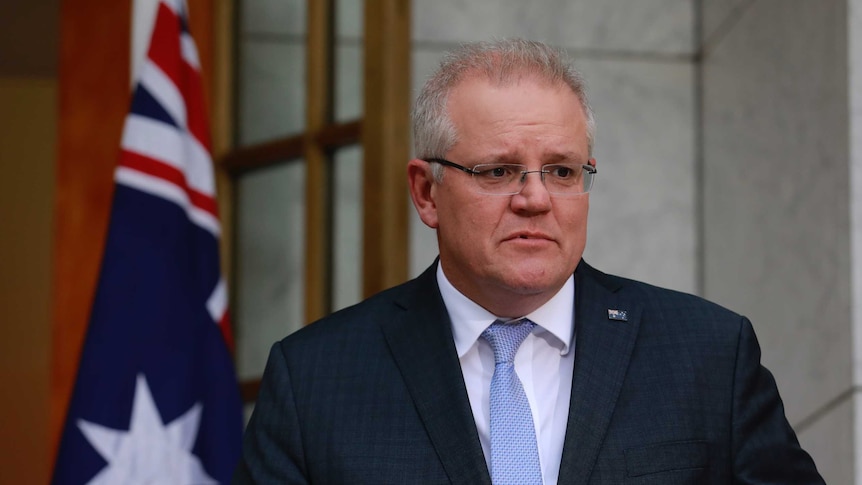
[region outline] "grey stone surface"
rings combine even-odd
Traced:
[[[732,28],[732,25],[727,25],[727,22],[733,22],[740,12],[744,11],[746,6],[758,0],[696,0],[700,2],[701,43],[714,37],[719,30],[725,27]]]
[[[812,414],[851,385],[850,252],[847,110],[847,76],[845,2],[837,0],[758,0],[704,61],[704,210],[705,296],[751,317],[760,338],[764,363],[773,370],[785,400],[788,417],[794,423]]]
[[[857,458],[854,452],[854,412],[858,416],[860,401],[860,393],[856,392],[842,401],[838,405],[798,434],[799,441],[803,448],[809,451],[826,483],[831,484],[849,484],[858,483],[854,478],[854,468]]]
[[[688,292],[697,292],[697,234],[695,148],[694,67],[688,63],[669,63],[584,59],[576,62],[586,78],[590,99],[596,113],[597,131],[594,155],[597,160],[598,176],[592,194],[586,260],[605,271]]]
[[[539,0],[531,2],[516,0],[437,0],[413,2],[413,39],[418,42],[456,44],[462,42],[488,40],[494,37],[522,37],[540,40],[564,47],[587,50],[671,54],[692,54],[695,48],[693,0]]]

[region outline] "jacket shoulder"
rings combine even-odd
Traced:
[[[330,345],[352,341],[357,343],[364,338],[380,335],[379,323],[383,320],[389,320],[405,310],[408,302],[422,291],[420,277],[392,287],[350,306],[334,312],[322,318],[307,324],[281,340],[277,345],[294,349],[317,345]]]
[[[593,280],[620,299],[635,302],[642,307],[645,316],[659,319],[666,322],[691,322],[695,323],[712,322],[723,322],[725,326],[729,325],[735,329],[744,321],[745,317],[719,304],[696,295],[662,287],[625,277],[605,273],[582,263],[584,272],[583,281]]]

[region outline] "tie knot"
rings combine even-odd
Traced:
[[[536,324],[525,318],[514,322],[505,322],[498,320],[491,325],[482,333],[482,337],[488,341],[494,353],[495,364],[506,363],[512,363],[519,347]]]

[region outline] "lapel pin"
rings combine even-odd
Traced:
[[[608,309],[608,319],[618,321],[627,322],[627,310]]]

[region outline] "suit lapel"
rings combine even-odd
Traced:
[[[569,413],[560,472],[560,482],[586,484],[595,465],[600,448],[609,425],[620,390],[623,383],[638,331],[642,307],[636,301],[617,292],[621,285],[620,280],[600,273],[581,261],[576,274],[576,354]],[[625,310],[627,321],[611,320],[607,310]]]
[[[436,263],[417,279],[406,295],[395,303],[404,310],[397,317],[380,323],[388,345],[436,451],[452,483],[476,484],[480,483],[490,485],[490,479],[469,402],[451,331],[450,321],[436,283]]]

